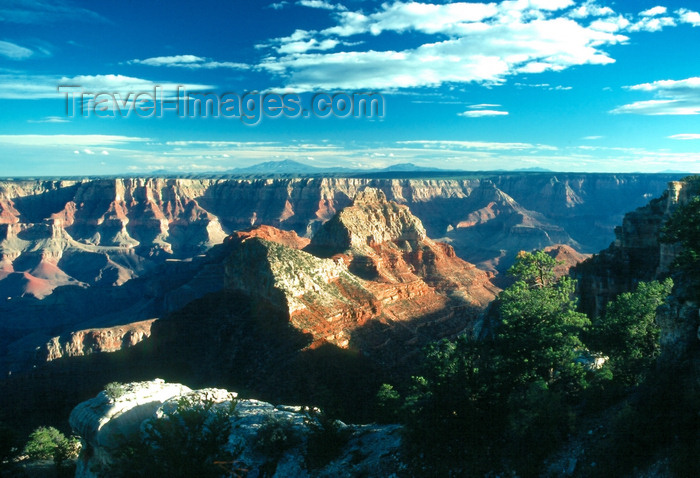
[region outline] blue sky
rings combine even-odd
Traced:
[[[264,1],[138,1],[0,0],[0,176],[142,174],[161,169],[186,172],[223,171],[264,161],[290,159],[316,166],[381,167],[404,162],[450,169],[485,170],[541,167],[558,171],[651,172],[670,170],[700,172],[700,8],[690,1],[632,1],[520,0],[492,2],[308,0]],[[85,92],[118,94],[122,99],[160,85],[166,97],[180,84],[191,92],[297,94],[305,101],[315,93],[375,92],[383,96],[384,106],[382,118],[264,117],[253,127],[235,118],[117,116],[112,106],[103,117],[66,117],[65,95],[57,90],[58,85],[77,85]]]

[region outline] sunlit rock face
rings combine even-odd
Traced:
[[[387,477],[406,467],[398,459],[403,430],[398,425],[348,425],[337,421],[334,426],[346,438],[337,453],[320,466],[310,466],[309,454],[314,452],[308,445],[310,436],[315,432],[311,426],[312,416],[300,406],[273,405],[269,403],[252,399],[236,399],[237,393],[212,388],[193,391],[185,386],[156,379],[152,381],[123,384],[120,397],[111,398],[104,392],[76,406],[70,416],[71,427],[81,438],[83,445],[76,473],[77,478],[108,478],[107,467],[114,463],[114,456],[123,437],[133,436],[143,432],[153,420],[164,420],[176,408],[181,398],[195,404],[207,402],[214,404],[211,413],[218,409],[227,412],[232,426],[229,440],[223,447],[224,451],[235,452],[236,462],[225,463],[231,470],[245,468],[250,476],[261,476],[265,469],[269,475],[271,458],[257,445],[261,427],[267,422],[276,420],[287,425],[286,433],[295,435],[295,443],[277,457],[272,476],[278,477],[347,476]]]
[[[339,212],[318,230],[307,247],[303,251],[259,236],[243,238],[226,259],[226,287],[266,299],[284,310],[293,326],[313,337],[312,348],[327,342],[347,349],[354,338],[354,346],[367,350],[387,341],[387,334],[364,334],[359,330],[372,321],[384,324],[383,330],[394,327],[414,331],[438,320],[449,334],[470,329],[486,305],[494,298],[499,289],[491,283],[489,274],[458,258],[450,246],[429,239],[421,222],[407,207],[388,200],[383,192],[370,188],[359,193],[353,203]],[[417,339],[413,334],[409,334],[408,341]]]

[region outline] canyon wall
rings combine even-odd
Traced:
[[[660,327],[661,363],[678,363],[689,358],[700,362],[700,309],[698,284],[673,264],[681,249],[680,245],[662,241],[664,226],[669,218],[682,206],[687,204],[700,193],[700,187],[696,181],[671,181],[664,194],[640,208],[625,215],[621,225],[615,229],[615,240],[609,247],[573,268],[573,276],[578,279],[582,308],[591,316],[598,316],[604,311],[607,303],[621,293],[634,290],[640,281],[660,280],[670,276],[675,282],[673,291],[665,303],[657,312],[656,320]],[[691,221],[698,219],[686,218]]]
[[[430,257],[455,255],[491,273],[504,271],[519,251],[564,244],[580,252],[596,252],[613,240],[613,227],[621,222],[624,213],[660,194],[673,175],[538,173],[477,173],[430,179],[350,178],[328,177],[273,179],[176,179],[154,178],[0,181],[0,348],[25,365],[37,359],[31,351],[46,343],[62,344],[40,354],[62,354],[76,331],[119,327],[132,322],[157,318],[223,286],[225,252],[206,255],[231,232],[263,224],[297,232],[300,249],[320,227],[369,186],[382,192],[387,199],[408,207],[420,222],[422,230],[412,232],[448,243],[430,248],[424,261],[420,251],[406,258],[406,268],[430,267]],[[376,269],[369,254],[355,254],[354,272]],[[420,291],[405,283],[389,294],[417,295]],[[109,337],[105,334],[86,333],[82,337]],[[6,371],[15,369],[14,365],[2,364]]]
[[[202,253],[232,232],[262,223],[295,232],[309,238],[323,223],[348,204],[357,193],[369,186],[382,190],[388,199],[407,205],[423,223],[429,236],[451,242],[459,256],[486,269],[503,269],[513,260],[508,256],[520,250],[565,243],[586,254],[599,251],[611,242],[613,227],[621,222],[623,214],[659,195],[674,175],[541,173],[467,174],[439,179],[303,178],[285,179],[178,179],[148,178],[64,180],[0,181],[0,298],[28,296],[44,298],[60,285],[91,286],[98,284],[119,285],[168,258],[188,258]]]

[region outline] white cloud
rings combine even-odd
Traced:
[[[28,120],[29,123],[65,123],[70,121],[65,117],[55,116],[54,116],[50,116],[37,120]]]
[[[12,60],[20,60],[28,58],[33,55],[33,51],[29,49],[8,41],[0,41],[0,56],[3,56]]]
[[[695,115],[700,114],[700,76],[681,80],[661,80],[627,87],[628,90],[652,93],[658,99],[639,101],[624,105],[614,109],[612,113],[629,113],[645,115]]]
[[[655,7],[645,10],[639,13],[639,15],[645,17],[649,17],[663,15],[667,13],[667,8],[662,6],[655,6]]]
[[[289,2],[285,0],[282,1],[273,3],[268,5],[268,7],[277,10],[279,10],[285,7]]]
[[[685,106],[681,104],[676,100],[648,100],[646,101],[639,101],[629,104],[621,106],[611,111],[614,113],[621,113],[647,115],[693,115],[700,114],[700,105],[690,106]]]
[[[681,22],[690,24],[693,26],[700,26],[700,13],[686,9],[680,9],[675,13],[677,13]]]
[[[267,56],[258,67],[284,78],[286,87],[298,90],[329,89],[335,88],[388,90],[400,88],[431,86],[452,82],[502,83],[508,75],[563,70],[572,66],[587,64],[605,65],[615,61],[602,48],[626,42],[628,38],[615,32],[622,29],[622,20],[614,19],[609,25],[585,26],[559,13],[574,4],[571,0],[514,0],[497,3],[472,3],[460,2],[441,4],[396,1],[382,4],[373,12],[347,11],[334,12],[336,25],[320,31],[297,30],[292,35],[271,40],[268,44],[258,46],[276,48],[278,56]],[[435,36],[431,41],[403,50],[332,51],[340,42],[336,39],[360,35],[378,35],[389,31],[400,33],[419,32]],[[598,8],[591,2],[587,8]]]
[[[597,17],[601,17],[609,15],[613,15],[615,13],[610,7],[606,6],[600,6],[595,0],[589,0],[584,3],[578,7],[570,11],[568,15],[569,17],[579,19],[586,18],[592,16]]]
[[[175,55],[173,56],[168,56],[154,57],[141,60],[137,59],[131,60],[126,63],[131,64],[136,64],[159,67],[161,66],[194,69],[208,69],[221,68],[248,69],[249,65],[237,62],[224,62],[214,61],[210,59],[193,55]]]
[[[325,39],[320,41],[314,38],[306,41],[293,41],[284,43],[277,48],[278,53],[285,54],[303,53],[308,51],[317,50],[321,51],[330,50],[336,47],[340,42],[334,39]]]
[[[326,29],[323,34],[336,34],[340,36],[348,36],[365,33],[377,35],[385,31],[391,31],[400,32],[408,30],[413,30],[428,33],[455,34],[474,27],[473,23],[494,17],[500,12],[497,4],[469,3],[462,2],[446,4],[436,4],[412,2],[396,2],[391,4],[387,3],[382,4],[381,9],[368,15],[353,11],[342,12],[339,16],[339,25]]]
[[[669,139],[680,140],[700,140],[700,134],[677,134],[668,137]]]
[[[6,22],[24,24],[29,24],[72,21],[95,22],[106,22],[105,18],[91,10],[79,7],[69,1],[57,0],[14,0],[9,2],[6,1],[0,11],[0,22]]]
[[[431,147],[448,147],[464,149],[496,150],[500,151],[511,150],[543,149],[548,150],[556,150],[556,147],[544,145],[535,145],[527,143],[484,142],[482,141],[469,141],[447,140],[412,140],[410,141],[398,141],[397,144],[416,145]]]
[[[644,31],[649,32],[656,32],[661,30],[665,27],[675,26],[676,24],[674,19],[670,17],[654,17],[648,16],[642,18],[637,22],[629,26],[628,30],[632,32]]]
[[[54,135],[32,134],[25,134],[21,135],[0,135],[0,143],[5,144],[28,146],[46,146],[50,147],[59,146],[84,147],[107,146],[138,142],[144,142],[149,141],[149,138],[124,136],[118,135],[74,135],[58,134]],[[94,154],[92,151],[86,148],[86,154]]]
[[[326,1],[320,0],[301,0],[296,3],[302,6],[313,8],[331,10],[337,10],[341,11],[348,9],[346,7],[340,4],[332,4]]]
[[[547,10],[551,10],[551,11],[563,9],[573,5],[575,2],[572,0],[530,0],[529,3],[530,7],[537,9]]]
[[[476,110],[468,110],[464,112],[458,114],[458,116],[469,117],[475,117],[496,116],[502,116],[510,114],[506,111],[495,110],[481,109]]]
[[[154,87],[158,84],[162,89],[163,96],[167,96],[176,92],[178,86],[182,86],[188,90],[193,91],[209,90],[215,88],[211,85],[191,84],[182,82],[164,81],[156,81],[114,74],[102,75],[82,75],[71,77],[66,77],[43,75],[30,75],[0,74],[0,99],[39,99],[56,98],[65,99],[67,93],[58,90],[59,85],[76,86],[86,92],[100,92],[119,93],[125,97],[129,93],[153,91]],[[69,100],[73,93],[68,93]],[[78,88],[75,92],[80,93]]]
[[[596,20],[592,22],[589,26],[589,28],[596,30],[613,33],[619,31],[624,30],[630,26],[630,21],[622,15],[618,15]]]

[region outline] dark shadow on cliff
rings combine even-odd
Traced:
[[[255,301],[239,292],[221,291],[194,301],[182,309],[154,323],[151,338],[132,348],[113,353],[97,353],[85,356],[64,358],[45,364],[25,373],[13,375],[0,382],[0,419],[26,434],[39,425],[53,425],[67,432],[67,418],[75,405],[94,396],[110,381],[126,382],[162,378],[168,381],[182,383],[192,388],[219,387],[238,392],[240,396],[280,403],[318,406],[345,420],[362,421],[371,419],[375,393],[382,381],[382,372],[373,362],[359,353],[328,345],[312,350],[306,348],[311,342],[311,337],[291,327],[284,312],[263,301]]]

